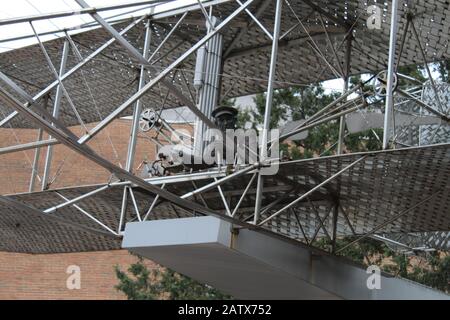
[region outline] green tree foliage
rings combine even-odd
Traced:
[[[220,106],[223,107],[233,107],[235,105],[236,99],[225,99],[221,101]]]
[[[424,66],[416,65],[409,65],[407,66],[400,66],[398,69],[398,73],[399,73],[410,76],[422,82],[425,82],[427,78],[425,75],[426,74]],[[410,82],[401,78],[399,78],[399,85],[402,85],[410,83]]]
[[[128,273],[123,271],[116,265],[115,272],[119,282],[114,288],[124,293],[129,300],[153,300],[158,299],[181,300],[224,300],[231,299],[231,296],[224,294],[208,285],[202,284],[188,277],[184,276],[166,268],[160,268],[149,270],[145,265],[141,257],[139,257],[138,261],[130,265],[128,269]]]
[[[344,140],[345,144],[347,150],[351,152],[359,152],[381,150],[382,148],[383,129],[379,128],[374,128],[376,129],[372,129],[360,132],[347,135]]]
[[[419,259],[418,257],[405,255],[406,254],[397,254],[391,251],[390,257],[392,258],[393,264],[389,264],[383,267],[383,270],[413,281],[450,293],[450,256],[438,251],[427,253],[424,257],[420,257],[422,261],[421,265],[416,265],[411,262]]]
[[[425,261],[424,266],[412,265],[412,258],[404,254],[396,253],[381,242],[368,238],[342,250],[342,255],[356,262],[366,264],[380,264],[383,270],[450,293],[450,256],[438,252],[428,253],[423,257]],[[128,268],[128,272],[121,271],[117,266],[115,270],[120,283],[115,287],[125,294],[129,299],[139,300],[147,300],[164,298],[177,300],[186,299],[230,299],[231,297],[223,294],[212,287],[200,283],[167,269],[156,269],[148,270],[140,259]],[[322,85],[318,84],[309,86],[280,89],[274,91],[270,128],[276,128],[289,119],[295,120],[306,119],[336,99],[339,94],[334,92],[326,93]],[[307,139],[293,144],[281,144],[280,149],[292,159],[309,158],[319,155],[330,155],[334,152],[332,147],[338,138],[338,122],[334,121],[311,129]],[[382,128],[351,134],[347,134],[344,141],[347,152],[369,151],[381,149]],[[245,123],[251,123],[253,128],[257,128],[263,121],[266,102],[266,94],[257,94],[254,99],[257,108],[241,110],[238,116],[238,126],[244,129]],[[398,72],[412,76],[422,81],[426,80],[425,73],[423,67],[412,66],[400,67]],[[450,60],[434,64],[433,69],[438,71],[442,81],[450,82]],[[336,240],[337,249],[342,248],[354,240],[354,236]],[[326,249],[330,249],[331,243],[325,239],[318,240],[314,245]],[[360,75],[350,78],[350,88],[361,81]],[[235,99],[223,100],[221,106],[231,106],[235,105]],[[391,260],[390,264],[383,265],[381,262],[386,259]],[[399,79],[399,85],[406,84],[403,79]]]
[[[290,114],[290,119],[295,120],[305,119],[312,115],[333,101],[340,94],[335,92],[329,93],[327,94],[321,84],[317,84],[315,85],[279,89],[274,91],[271,113],[271,117],[270,128],[276,128],[280,126],[281,122],[288,120]],[[262,123],[266,106],[266,93],[258,94],[254,97],[254,102],[256,106],[255,110],[250,111],[246,110],[253,122],[257,125]]]
[[[443,258],[438,255],[440,253],[434,252],[428,260],[429,264],[429,268],[414,267],[414,271],[406,276],[410,279],[417,282],[422,283],[446,292],[449,293],[450,291],[450,256],[448,255],[443,257]]]
[[[450,83],[450,60],[443,60],[445,61],[441,61],[436,64],[434,70],[438,71],[438,72],[440,75],[440,79],[443,83],[444,82]]]
[[[338,92],[333,92],[327,93],[321,84],[307,86],[279,89],[274,91],[271,117],[270,128],[276,128],[281,126],[284,121],[293,120],[307,119],[314,114],[335,100],[341,94]],[[307,138],[301,142],[296,141],[294,148],[285,144],[280,144],[280,150],[291,159],[309,158],[315,155],[322,155],[324,156],[333,154],[333,149],[338,138],[339,126],[339,121],[332,121],[309,130],[309,134]],[[382,148],[381,138],[383,134],[381,129],[378,129],[347,135],[344,140],[347,151],[352,152],[378,150]],[[253,110],[241,110],[238,116],[238,126],[242,128],[245,124],[250,122],[255,130],[263,121],[266,103],[266,94],[258,94],[253,98],[256,106]],[[351,84],[354,85],[360,82],[360,76],[351,78]]]
[[[337,250],[344,248],[339,254],[353,261],[367,266],[375,264],[380,266],[383,271],[441,290],[448,293],[450,292],[450,255],[438,251],[423,253],[417,256],[409,254],[395,252],[382,242],[369,238],[363,239],[348,247],[346,246],[358,238],[352,236],[337,239],[336,244]],[[326,237],[314,242],[314,246],[327,250],[331,249],[331,242]],[[419,259],[422,263],[420,265],[416,264]]]
[[[393,263],[385,265],[382,269],[402,277],[449,292],[450,288],[450,256],[440,258],[438,253],[428,254],[424,257],[426,267],[411,266],[411,257],[404,254],[397,254],[381,242],[368,238],[344,249],[341,254],[346,257],[359,263],[372,264],[380,264],[384,259],[388,259]],[[282,122],[287,120],[290,115],[293,120],[306,119],[336,99],[339,93],[326,93],[321,84],[312,86],[274,90],[274,102],[272,108],[272,120],[270,124],[271,128],[279,127]],[[308,158],[319,155],[331,155],[333,151],[326,151],[337,141],[339,123],[336,121],[318,126],[310,130],[307,139],[295,143],[294,148],[282,143],[280,150],[287,153],[291,159]],[[373,151],[382,149],[383,129],[373,129],[346,135],[344,142],[347,152]],[[240,113],[241,124],[252,120],[255,129],[263,120],[266,98],[264,94],[260,94],[255,97],[256,110]],[[409,66],[400,68],[399,72],[416,78],[422,81],[426,80],[423,67]],[[448,61],[438,65],[442,80],[448,81],[450,65]],[[354,240],[354,237],[346,237],[337,240],[337,248],[342,248]],[[314,244],[327,250],[331,248],[331,244],[324,238]],[[350,78],[350,88],[362,81],[360,75]],[[399,85],[404,84],[402,79]],[[364,90],[371,89],[367,86]]]

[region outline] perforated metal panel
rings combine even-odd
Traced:
[[[65,82],[71,97],[85,122],[96,122],[107,115],[136,91],[139,66],[122,47],[115,43],[90,63]],[[390,1],[376,4],[383,10],[381,30],[367,30],[366,21],[369,14],[368,7],[376,3],[371,1],[340,1],[320,0],[314,2],[321,10],[342,21],[342,25],[337,24],[322,13],[326,27],[341,63],[344,59],[345,46],[342,41],[349,26],[354,23],[351,73],[374,72],[385,68],[387,62],[390,14]],[[243,13],[223,31],[225,60],[220,91],[228,97],[239,96],[266,91],[271,41],[254,22],[233,47],[227,52],[233,40],[251,18]],[[280,41],[275,87],[283,87],[308,83],[337,77],[311,47],[310,39],[301,27],[297,27]],[[407,9],[416,15],[414,21],[429,61],[440,59],[448,54],[448,38],[450,21],[449,2],[441,0],[428,1],[416,0],[400,7],[399,35],[405,28]],[[0,70],[11,77],[30,93],[35,94],[55,80],[38,46],[35,45],[0,54]],[[206,34],[204,18],[199,10],[188,14],[186,20],[174,34],[156,57],[155,67],[161,71]],[[317,14],[303,0],[289,0],[290,6],[284,5],[281,27],[281,35],[298,23],[297,17],[302,21],[320,50],[338,70]],[[86,56],[110,38],[102,28],[72,36],[82,54]],[[404,48],[400,65],[423,63],[418,43],[409,33]],[[181,69],[193,91],[192,82],[195,54],[182,64],[174,78],[174,84],[188,97],[189,93],[182,78]],[[155,20],[151,51],[156,48],[180,16]],[[145,106],[161,107],[166,90],[158,86],[143,97]],[[143,44],[144,24],[142,23],[126,34],[126,39],[141,51]],[[62,40],[54,40],[45,43],[54,64],[59,65],[62,48]],[[224,20],[238,6],[233,0],[214,7],[213,14]],[[273,24],[274,6],[273,0],[260,17],[261,23],[271,32]],[[75,116],[64,98],[61,110],[61,117],[67,125],[77,124]],[[17,127],[29,127],[29,123],[19,117],[12,124]],[[254,2],[249,8],[254,13],[264,4],[263,0]],[[169,94],[168,106],[180,105],[177,99]],[[68,69],[76,64],[76,57],[70,52]],[[12,111],[0,104],[1,110],[5,115]],[[119,30],[128,23],[114,26]],[[131,114],[131,107],[123,115]],[[96,102],[92,102],[91,92]],[[155,73],[148,75],[154,77]]]
[[[430,106],[431,106],[443,114],[448,115],[450,114],[450,85],[446,83],[441,83],[436,85],[437,96],[432,86],[429,82],[424,87],[422,94],[422,100]],[[420,144],[423,145],[435,143],[446,143],[450,142],[450,123],[442,121],[441,123],[435,125],[423,126],[420,127]],[[430,112],[426,110],[422,110],[423,114],[430,114]]]
[[[357,234],[369,232],[378,225],[436,192],[441,191],[428,202],[409,212],[394,222],[381,229],[385,232],[412,232],[446,230],[450,230],[450,200],[448,186],[450,170],[450,150],[448,145],[441,145],[383,153],[370,156],[344,173],[337,179],[327,185],[327,192],[337,196],[353,227]],[[291,163],[281,166],[287,176],[291,175],[296,179],[314,179],[318,182],[322,181],[359,158],[359,154]],[[304,221],[307,227],[309,221],[313,221],[311,210],[307,207],[299,208],[300,221]],[[348,225],[343,224],[337,228],[341,234],[352,235],[351,231]],[[332,204],[321,207],[322,218],[327,214]],[[330,226],[332,219],[332,213],[325,222]]]
[[[396,241],[409,247],[416,250],[425,249],[450,250],[450,232],[446,231],[438,231],[436,232],[405,233],[397,233],[385,235],[390,239]],[[394,249],[399,249],[404,251],[409,249],[402,246],[391,244],[390,246]]]
[[[364,234],[430,196],[436,195],[393,222],[378,230],[376,234],[450,231],[450,195],[448,184],[450,180],[450,144],[371,153],[346,155],[281,163],[279,175],[266,177],[264,188],[263,208],[276,200],[281,199],[272,208],[262,215],[263,219],[362,156],[367,154],[366,158],[332,182],[311,195],[309,201],[299,202],[293,212],[285,211],[263,227],[277,234],[296,239],[302,239],[299,221],[308,237],[312,237],[320,225],[316,213],[320,216],[329,231],[332,224],[330,210],[338,198],[356,234]],[[53,252],[65,252],[114,249],[119,247],[121,241],[91,233],[93,229],[102,231],[101,227],[69,205],[47,215],[20,210],[2,203],[0,209],[0,250],[36,253]],[[117,231],[123,188],[112,187],[81,201],[78,205],[111,228]],[[9,198],[42,210],[63,202],[56,191],[71,199],[93,190],[97,186],[90,186],[9,196]],[[163,219],[196,216],[195,212],[183,209],[166,202],[159,202],[148,219]],[[235,206],[251,176],[244,176],[223,184],[222,189],[231,207]],[[216,188],[203,193],[203,199],[210,208],[218,212],[226,212]],[[255,191],[250,190],[236,217],[242,221],[253,214]],[[140,212],[146,213],[153,199],[153,195],[134,187],[134,192]],[[193,189],[192,182],[187,180],[168,185],[166,190],[181,195]],[[337,229],[339,236],[354,234],[341,215]],[[137,218],[130,202],[126,214],[127,222]],[[197,187],[207,184],[212,179],[196,180]],[[89,231],[69,226],[70,223],[85,226]],[[50,216],[57,216],[65,222],[51,220]],[[317,237],[325,237],[324,231],[320,230]],[[194,201],[203,204],[200,198],[194,197]]]

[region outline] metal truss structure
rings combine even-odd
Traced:
[[[116,249],[120,247],[120,240],[127,222],[205,215],[211,215],[231,222],[237,230],[247,228],[279,238],[289,238],[314,248],[320,238],[329,241],[331,253],[338,254],[347,247],[336,248],[338,237],[355,236],[355,242],[371,237],[414,251],[433,248],[448,249],[450,224],[450,148],[448,87],[434,82],[428,63],[448,58],[449,3],[442,1],[387,1],[382,5],[382,29],[367,29],[367,18],[375,4],[369,1],[287,0],[221,0],[199,1],[173,9],[155,11],[163,1],[142,1],[133,5],[149,5],[148,14],[132,20],[109,21],[97,13],[117,8],[92,8],[83,0],[76,0],[81,9],[76,14],[89,14],[95,21],[89,31],[74,33],[69,30],[54,30],[60,37],[44,43],[34,25],[35,21],[75,14],[71,12],[39,15],[0,21],[0,26],[28,22],[38,44],[0,54],[0,108],[4,115],[0,127],[39,128],[38,141],[0,148],[0,154],[36,149],[29,193],[0,196],[0,250],[39,253]],[[256,164],[220,166],[163,175],[143,176],[136,173],[135,152],[143,110],[157,118],[158,126],[147,126],[144,131],[153,130],[170,142],[168,136],[178,131],[160,116],[163,110],[186,106],[197,118],[193,139],[194,145],[206,128],[218,128],[210,114],[224,99],[262,92],[267,92],[263,129],[269,129],[273,92],[280,87],[300,86],[335,78],[343,79],[344,85],[342,96],[274,141],[263,133],[262,146],[278,142],[325,123],[340,121],[336,155],[295,161],[270,160],[262,150]],[[72,186],[60,190],[50,189],[53,145],[62,144],[111,173],[110,182],[93,186]],[[113,120],[122,116],[133,116],[126,163],[123,168],[103,157],[87,143],[106,128]],[[384,136],[380,138],[384,150],[366,153],[345,154],[345,139],[352,116],[358,116],[375,128],[372,120],[381,118]],[[398,72],[398,67],[423,63],[430,80],[425,85]],[[36,183],[38,156],[45,146],[46,150],[45,168],[38,187]],[[373,76],[350,88],[349,76],[363,73]],[[280,167],[277,175],[263,175],[261,169],[272,164]],[[79,124],[85,131],[77,137],[69,127]],[[208,61],[198,69],[201,54]],[[42,130],[51,136],[42,140]]]

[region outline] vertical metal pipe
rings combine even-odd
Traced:
[[[45,162],[44,167],[44,171],[41,186],[41,190],[46,190],[48,186],[47,185],[50,172],[53,152],[53,146],[49,145],[47,149]],[[70,49],[70,44],[67,38],[64,42],[61,60],[59,72],[59,76],[60,78],[64,75],[66,67],[69,49]],[[62,87],[58,84],[56,92],[52,115],[57,119],[59,115],[61,100],[63,94]],[[49,136],[49,140],[53,137]]]
[[[221,68],[222,66],[222,58],[223,42],[223,38],[222,34],[218,34],[217,37],[217,41],[214,52],[215,58],[214,72],[213,76],[214,90],[214,100],[213,98],[212,104],[213,108],[217,106],[219,102],[220,90],[220,76],[222,72]]]
[[[33,192],[35,183],[35,179],[36,179],[39,162],[40,154],[40,148],[36,148],[35,151],[34,158],[32,166],[32,170],[31,175],[29,187],[29,192]],[[37,141],[41,141],[42,139],[43,132],[42,128],[39,128],[38,131],[38,136]]]
[[[282,7],[282,0],[277,0],[276,7],[273,37],[271,56],[266,101],[264,119],[260,149],[260,162],[264,160],[267,156],[267,151],[268,131],[270,127],[271,114],[274,85],[274,81],[276,73],[276,67],[278,51],[278,42],[280,30]],[[255,205],[254,224],[257,224],[259,217],[261,207],[263,187],[264,180],[260,172],[258,172],[257,187]]]
[[[220,89],[218,80],[220,71],[221,59],[221,45],[223,36],[219,33],[213,38],[214,40],[211,50],[212,70],[210,77],[210,88],[211,94],[209,106],[209,117],[212,113],[217,106],[219,93]],[[217,161],[219,166],[222,164],[222,155],[218,155]],[[217,23],[217,18],[214,18],[215,23]]]
[[[199,91],[199,96],[198,109],[202,112],[209,118],[211,118],[211,114],[217,103],[219,87],[219,76],[221,60],[221,52],[223,37],[221,34],[217,34],[209,40],[206,45],[206,52],[204,61],[205,65],[204,69],[203,84]],[[195,154],[202,154],[204,145],[203,141],[212,138],[209,136],[205,136],[206,132],[207,126],[200,118],[196,123],[194,145]],[[211,20],[215,27],[218,23],[217,17],[211,17]],[[208,23],[208,33],[213,32],[215,28],[210,28]]]
[[[133,115],[132,124],[129,141],[127,154],[126,165],[125,169],[130,172],[134,171],[133,170],[133,166],[136,148],[138,131],[139,127],[139,120],[142,107],[141,99],[138,99],[135,104]],[[151,39],[151,28],[150,26],[151,22],[152,21],[148,20],[146,26],[144,45],[143,52],[143,57],[148,60],[150,47]],[[145,65],[141,65],[139,81],[138,87],[138,91],[142,89],[146,82],[146,70],[144,66]]]
[[[390,140],[393,111],[393,82],[394,78],[393,76],[395,65],[395,53],[397,36],[398,22],[397,12],[398,8],[398,0],[392,0],[391,19],[389,49],[388,67],[387,74],[386,102],[385,107],[384,129],[383,138],[383,149],[387,149]]]
[[[208,41],[206,48],[206,56],[205,63],[206,61],[205,72],[205,78],[204,76],[205,81],[202,90],[203,97],[202,101],[201,110],[210,120],[211,118],[210,108],[211,98],[211,77],[212,69],[211,52],[215,36]],[[205,136],[207,127],[204,122],[200,120],[201,126],[201,133],[202,141],[200,141],[202,154],[203,152],[204,140],[210,138]],[[208,33],[212,32],[212,28],[208,28]]]
[[[261,209],[262,198],[263,194],[263,187],[264,181],[262,176],[260,172],[258,172],[257,179],[257,186],[255,202],[255,208],[253,224],[254,222],[255,226],[258,222]]]
[[[212,66],[211,83],[212,94],[211,98],[210,109],[211,114],[214,109],[216,104],[217,90],[216,81],[218,70],[217,68],[218,64],[218,54],[219,40],[220,34],[218,34],[214,39],[213,45],[211,49],[211,55],[213,63]]]
[[[351,61],[352,37],[351,29],[348,34],[346,46],[345,59],[345,67],[343,81],[344,81],[343,88],[343,94],[347,93],[349,86],[350,65]],[[333,211],[333,222],[332,245],[332,252],[334,253],[336,249],[337,231],[337,226],[339,210],[339,200],[338,198]],[[337,150],[337,154],[342,154],[343,149],[344,145],[345,127],[345,119],[346,115],[345,114],[340,117],[339,128],[339,134]],[[338,197],[340,193],[340,182],[338,185]]]
[[[215,37],[211,39],[211,44],[209,52],[210,61],[211,63],[210,67],[209,82],[209,99],[207,107],[209,108],[207,110],[208,114],[206,115],[211,116],[213,109],[213,104],[215,93],[214,82],[215,64],[216,61],[215,50],[217,42],[217,34]]]
[[[122,232],[122,228],[123,224],[126,219],[125,215],[126,215],[128,201],[127,194],[128,190],[126,189],[129,187],[125,186],[123,190],[123,195],[122,199],[120,215],[118,228],[116,232],[120,234]]]
[[[198,108],[206,117],[210,118],[210,114],[208,113],[209,97],[209,93],[210,89],[209,86],[211,69],[210,71],[211,62],[211,58],[210,54],[212,43],[214,36],[205,44],[205,57],[203,61],[204,65],[203,70],[204,70],[203,79],[203,85],[200,89],[199,94]],[[197,119],[195,129],[194,148],[196,155],[203,156],[203,151],[206,127],[204,121]],[[207,23],[207,33],[210,33],[212,31]]]
[[[344,81],[343,88],[343,94],[345,94],[348,90],[349,85],[350,63],[351,58],[352,40],[352,34],[350,33],[348,34],[347,43],[345,57],[345,72],[343,80]],[[337,152],[338,154],[342,154],[342,150],[344,145],[345,125],[345,115],[344,115],[340,117],[339,130],[339,136],[338,141]]]

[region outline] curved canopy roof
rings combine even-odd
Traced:
[[[304,231],[308,239],[312,239],[317,231],[319,239],[326,237],[315,214],[319,215],[325,229],[331,230],[333,202],[329,199],[339,198],[343,216],[339,215],[337,230],[338,235],[362,235],[372,232],[376,234],[446,231],[450,230],[450,195],[448,184],[450,180],[450,144],[430,146],[301,160],[281,163],[278,175],[268,176],[263,195],[263,206],[276,202],[260,215],[263,220],[305,192],[363,156],[363,160],[333,181],[294,206],[292,211],[287,210],[264,225],[262,230],[296,240],[302,239]],[[120,238],[113,235],[92,220],[97,219],[112,230],[118,230],[123,189],[118,186],[112,186],[80,201],[73,205],[68,205],[48,214],[42,211],[62,203],[65,199],[74,199],[103,186],[99,185],[4,196],[0,196],[0,251],[9,251],[35,253],[94,251],[120,248]],[[196,216],[195,212],[184,209],[163,200],[156,205],[147,219],[171,219]],[[230,206],[234,208],[250,178],[250,174],[228,181],[222,185],[223,192],[230,201]],[[193,187],[191,178],[171,176],[173,182],[166,185],[168,191],[181,196]],[[141,213],[147,212],[155,196],[139,188],[133,188],[137,207]],[[252,214],[255,200],[255,189],[250,189],[242,203],[238,214],[241,221]],[[216,191],[203,192],[202,200],[215,212],[226,212]],[[126,215],[129,220],[136,216],[130,199]],[[211,178],[196,179],[196,185],[200,187],[209,183]],[[152,178],[147,182],[154,183],[162,178]]]
[[[378,5],[382,13],[381,29],[368,29],[367,20],[374,3],[366,1],[290,0],[283,6],[276,79],[276,87],[309,84],[313,82],[336,78],[345,67],[346,45],[344,40],[347,35],[352,35],[349,70],[351,74],[374,72],[386,68],[389,47],[390,11],[390,0]],[[84,123],[96,122],[105,117],[137,90],[140,64],[119,44],[115,42],[99,55],[63,82]],[[222,97],[235,97],[266,91],[271,45],[271,40],[246,12],[242,12],[221,31],[224,38],[224,63],[221,78]],[[448,57],[448,38],[450,22],[450,6],[449,2],[416,0],[405,2],[399,9],[399,25],[397,53],[404,42],[399,65],[407,65],[428,62]],[[149,53],[154,52],[184,12],[190,11],[152,60],[157,71],[165,68],[206,34],[205,18],[197,5],[151,15],[153,33]],[[34,96],[56,80],[38,44],[0,54],[0,70],[16,82]],[[112,37],[103,28],[97,28],[92,30],[75,34],[71,37],[84,59]],[[195,90],[192,85],[195,58],[193,54],[169,76],[184,95],[190,97],[195,96]],[[274,0],[255,0],[248,8],[268,31],[272,33],[274,17]],[[211,4],[213,15],[224,19],[240,6],[236,1],[216,1],[205,2],[206,8]],[[143,101],[146,106],[162,107],[167,90],[162,86],[157,86],[144,95]],[[142,21],[125,34],[127,40],[141,52],[143,46],[145,21]],[[56,68],[60,64],[64,38],[47,41],[45,46]],[[77,118],[64,97],[61,109],[61,118],[66,125],[77,125]],[[175,107],[183,104],[170,93],[164,107]],[[74,67],[79,61],[73,50],[69,54],[67,70]],[[416,39],[410,26],[403,43],[403,35],[409,17],[418,34]],[[19,116],[11,123],[16,127],[32,126]],[[113,25],[119,31],[133,21],[122,21]],[[1,110],[4,116],[13,111],[0,104]],[[52,89],[50,99],[49,108],[56,92]],[[130,115],[133,108],[129,108],[121,115]],[[149,72],[149,77],[154,77],[156,72]]]

